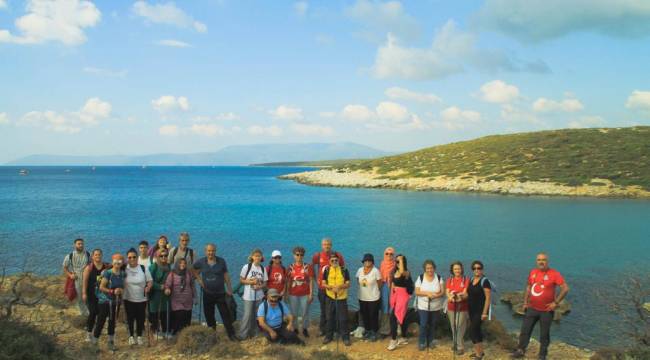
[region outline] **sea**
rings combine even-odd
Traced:
[[[478,259],[484,262],[486,275],[495,284],[497,297],[504,292],[523,289],[529,270],[534,267],[536,254],[541,251],[548,252],[551,267],[561,272],[572,289],[568,297],[573,311],[552,326],[553,337],[576,345],[595,348],[622,341],[622,333],[617,316],[610,311],[607,298],[599,295],[601,291],[625,285],[628,275],[648,275],[650,244],[650,201],[645,200],[515,196],[470,193],[405,191],[399,190],[317,187],[277,179],[279,175],[308,170],[294,167],[85,167],[0,167],[0,265],[10,272],[27,270],[42,274],[59,274],[64,257],[71,252],[73,240],[79,237],[86,239],[87,249],[102,248],[107,256],[116,251],[124,252],[142,240],[153,242],[164,233],[175,243],[180,232],[190,232],[192,247],[202,254],[206,243],[216,243],[218,255],[225,258],[232,274],[238,274],[252,248],[261,248],[269,260],[271,251],[278,249],[284,254],[285,264],[291,261],[291,249],[299,245],[305,247],[309,255],[318,251],[322,237],[332,237],[335,250],[342,253],[353,276],[366,252],[373,254],[378,266],[387,245],[406,256],[412,273],[419,274],[424,259],[434,259],[442,277],[447,277],[450,262],[460,260],[469,268],[470,261]],[[494,315],[512,331],[518,331],[522,320],[513,315],[508,306],[496,301]],[[349,301],[350,307],[358,307],[354,284]],[[315,320],[319,308],[315,301],[311,310]],[[27,175],[20,175],[21,168],[27,170]]]

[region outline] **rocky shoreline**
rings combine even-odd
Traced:
[[[397,189],[421,191],[442,191],[475,192],[511,195],[529,195],[608,198],[629,198],[650,199],[650,192],[638,186],[625,187],[617,185],[606,179],[592,179],[592,183],[587,185],[573,186],[563,185],[549,182],[535,181],[522,182],[514,180],[506,180],[502,181],[490,180],[474,176],[450,177],[439,176],[434,178],[401,177],[399,173],[380,174],[375,172],[340,169],[322,169],[318,170],[296,173],[279,176],[278,179],[291,180],[304,184],[318,186]]]

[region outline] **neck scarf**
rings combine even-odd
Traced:
[[[396,265],[395,256],[395,250],[391,247],[387,247],[384,252],[384,257],[380,265],[380,271],[382,278],[383,282],[389,282],[392,274],[395,269]],[[386,255],[385,254],[388,250],[394,253],[392,258]]]
[[[187,271],[187,261],[186,263],[186,267],[184,270],[180,270],[180,262],[184,260],[181,258],[175,262],[173,272],[180,277],[181,292],[182,291],[183,291],[186,285],[186,281],[187,275],[186,277]]]

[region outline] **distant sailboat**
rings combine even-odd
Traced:
[[[93,165],[91,169],[93,170],[91,171],[93,171],[97,170],[96,169],[95,165],[94,167]]]
[[[19,171],[19,175],[23,176],[27,176],[29,174],[28,170],[24,169],[22,169]]]
[[[69,169],[65,169],[66,174],[67,173],[71,172],[71,170]]]
[[[141,165],[143,166],[140,168],[145,169],[148,167],[146,165]]]

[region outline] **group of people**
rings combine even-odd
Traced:
[[[458,261],[452,263],[446,279],[439,273],[433,260],[424,260],[421,274],[415,276],[409,269],[406,256],[396,253],[393,247],[387,247],[378,268],[372,254],[364,254],[353,281],[343,256],[332,248],[332,239],[323,238],[320,249],[309,261],[305,261],[306,249],[298,246],[292,250],[293,262],[285,267],[280,250],[272,251],[270,265],[264,266],[263,251],[254,249],[239,274],[239,285],[234,289],[226,261],[216,254],[216,244],[207,244],[203,257],[197,258],[189,245],[189,234],[181,232],[178,245],[171,247],[166,236],[161,236],[152,247],[145,241],[127,251],[126,260],[118,253],[112,255],[110,264],[104,263],[101,249],[86,252],[83,239],[75,239],[73,251],[64,258],[63,272],[76,283],[77,293],[82,294],[77,303],[82,314],[87,314],[87,341],[96,344],[108,320],[108,349],[116,350],[114,336],[117,316],[123,304],[129,331],[128,345],[144,344],[145,317],[149,318],[150,332],[157,340],[172,337],[191,323],[193,305],[200,300],[206,325],[216,330],[215,305],[218,310],[228,337],[234,342],[254,337],[261,331],[269,341],[287,344],[305,344],[303,339],[309,337],[309,308],[316,295],[320,306],[319,330],[325,344],[330,343],[337,335],[347,347],[351,345],[348,314],[348,294],[352,281],[358,283],[359,319],[363,338],[369,341],[379,340],[380,323],[389,323],[390,337],[387,349],[391,351],[408,343],[406,319],[411,297],[419,320],[418,348],[422,351],[434,346],[434,330],[445,312],[452,330],[453,350],[458,355],[464,354],[464,339],[467,328],[474,347],[471,358],[482,359],[484,355],[481,324],[490,317],[493,284],[484,276],[484,264],[478,260],[471,262],[471,276],[466,276],[463,264]],[[527,309],[521,330],[518,349],[512,354],[513,358],[523,357],[535,324],[540,321],[540,358],[545,359],[550,341],[550,328],[554,310],[569,290],[561,274],[548,266],[548,256],[541,252],[537,257],[537,267],[530,272],[524,302]],[[233,325],[236,315],[233,294],[242,291],[243,313],[237,333]]]

